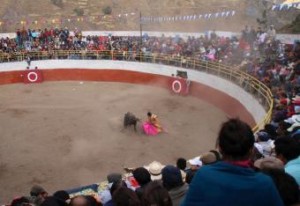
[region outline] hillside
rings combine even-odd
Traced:
[[[66,27],[73,29],[76,27],[82,30],[139,30],[139,11],[144,16],[162,16],[166,17],[171,16],[197,15],[202,14],[220,12],[230,10],[236,10],[236,16],[229,18],[222,18],[207,20],[199,20],[189,21],[182,26],[182,21],[154,23],[143,25],[143,30],[159,30],[190,31],[196,32],[213,29],[233,31],[239,31],[246,25],[250,25],[257,26],[256,18],[261,18],[261,14],[265,6],[258,0],[253,0],[249,1],[245,0],[212,0],[208,1],[200,0],[100,0],[5,0],[1,0],[0,9],[0,32],[12,32],[19,28],[25,27],[25,28]],[[269,22],[280,28],[292,22],[299,11],[295,11],[285,12],[272,12],[268,13]],[[112,11],[111,15],[104,15],[103,8],[110,7]]]

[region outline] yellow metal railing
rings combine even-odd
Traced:
[[[256,98],[264,107],[266,111],[264,118],[253,127],[253,131],[255,132],[264,127],[265,124],[270,122],[272,117],[273,103],[273,96],[269,88],[259,80],[245,72],[238,69],[215,62],[203,61],[192,57],[174,56],[155,53],[144,53],[140,54],[135,52],[113,51],[76,50],[55,50],[51,51],[39,51],[7,53],[0,52],[0,62],[20,61],[24,61],[28,55],[33,60],[60,59],[83,59],[98,60],[103,59],[112,60],[135,61],[163,64],[169,65],[206,72],[226,79],[238,85],[249,93],[256,97]]]

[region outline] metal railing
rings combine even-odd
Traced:
[[[255,97],[266,110],[266,114],[262,120],[253,127],[253,131],[256,132],[261,128],[263,128],[265,124],[271,122],[274,101],[272,93],[268,87],[260,81],[247,73],[235,68],[221,64],[216,62],[199,60],[195,57],[174,56],[156,53],[141,53],[121,51],[108,51],[86,50],[54,50],[52,51],[22,52],[8,53],[0,53],[0,62],[24,61],[28,55],[34,60],[61,59],[69,59],[106,60],[136,61],[141,62],[161,64],[174,66],[182,68],[191,69],[215,75],[228,80],[239,86]]]

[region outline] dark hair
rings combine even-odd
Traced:
[[[149,183],[145,189],[142,198],[142,205],[145,206],[154,206],[152,205],[159,206],[172,206],[172,201],[167,190],[163,187],[159,181],[153,181]]]
[[[153,113],[149,112],[148,111],[147,116],[151,117],[153,115],[151,114]]]
[[[124,187],[120,187],[113,193],[112,198],[113,201],[115,206],[141,206],[140,201],[136,193],[130,189]]]
[[[176,164],[176,165],[179,169],[184,170],[186,169],[187,161],[186,159],[182,158],[178,158]]]
[[[141,186],[142,186],[150,182],[151,180],[151,176],[148,170],[143,167],[138,167],[140,168],[136,168],[133,172],[133,176],[139,184]]]
[[[87,197],[86,195],[86,199],[88,200],[90,206],[101,206],[102,204],[98,202],[97,201],[95,198],[95,197],[88,195]]]
[[[221,153],[224,157],[225,158],[229,158],[235,160],[243,160],[248,158],[250,154],[250,150],[253,148],[255,139],[252,131],[249,125],[242,121],[238,119],[230,119],[222,125],[217,141],[217,143],[220,148]]]
[[[86,204],[84,205],[89,206],[90,206],[88,199],[87,200],[86,196],[82,195],[77,195],[79,196],[76,196],[70,199],[72,200],[70,201],[69,206],[73,206],[76,199],[80,198],[84,199]]]
[[[264,173],[271,177],[285,205],[291,205],[297,203],[298,203],[300,194],[298,185],[295,179],[290,175],[286,173],[285,172],[285,171],[277,169],[266,169],[262,171]]]
[[[282,137],[277,139],[276,138],[274,145],[275,143],[275,149],[276,155],[281,155],[285,158],[287,162],[296,158],[300,155],[300,147],[298,142],[294,139],[290,137]]]

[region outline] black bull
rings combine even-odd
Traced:
[[[133,114],[129,112],[127,112],[124,116],[124,128],[128,128],[126,127],[133,125],[134,127],[135,132],[136,130],[136,126],[138,121],[140,121],[140,119],[138,118]]]

